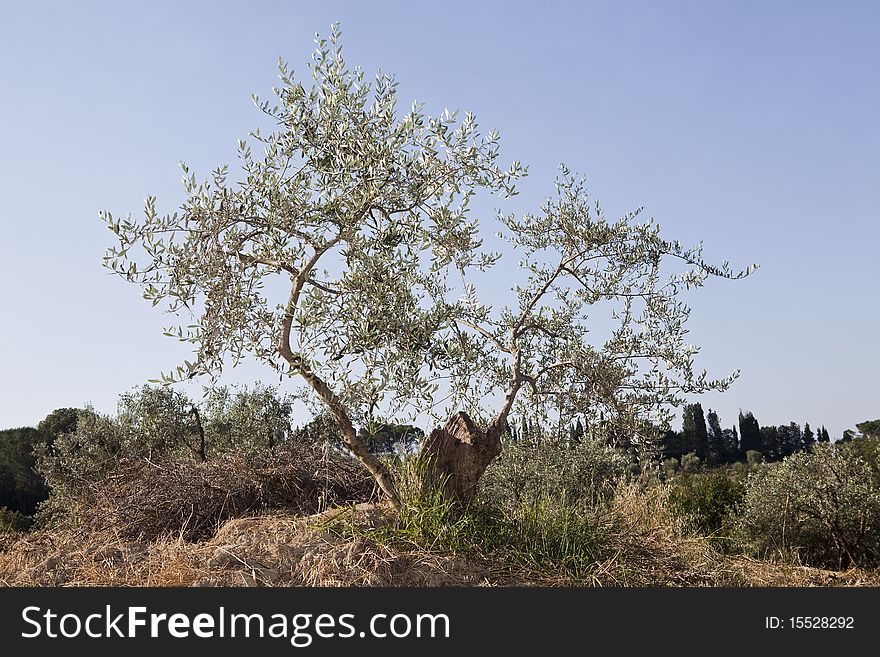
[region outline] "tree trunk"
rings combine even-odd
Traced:
[[[199,458],[200,462],[205,463],[206,461],[206,449],[205,434],[198,409],[195,405],[192,405],[190,413],[194,417],[199,437],[199,442],[196,451]]]
[[[460,411],[451,416],[442,428],[437,428],[432,431],[424,443],[420,457],[427,467],[426,476],[428,485],[442,485],[442,491],[445,499],[459,503],[466,503],[472,500],[476,492],[478,483],[489,464],[501,451],[501,431],[496,423],[492,422],[486,431],[479,430],[466,413]]]
[[[341,401],[326,383],[312,371],[303,365],[300,370],[301,375],[333,413],[342,434],[343,440],[352,453],[364,466],[370,473],[380,488],[390,501],[395,509],[400,509],[400,500],[392,479],[386,468],[366,447],[357,434],[345,408]]]

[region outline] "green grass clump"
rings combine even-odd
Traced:
[[[366,528],[350,524],[336,526],[333,530],[344,535],[363,535],[377,542],[400,548],[424,549],[483,558],[557,577],[585,578],[601,558],[613,530],[605,495],[597,494],[597,481],[591,481],[588,487],[569,492],[558,477],[544,479],[553,486],[542,489],[534,485],[528,489],[529,497],[498,494],[502,490],[512,490],[499,479],[498,472],[491,475],[472,503],[461,505],[442,498],[442,482],[429,485],[426,481],[424,464],[415,457],[396,464],[395,473],[402,505],[394,522]],[[502,472],[512,469],[502,462]],[[521,459],[522,454],[514,454],[512,458]],[[540,477],[541,472],[529,473]]]

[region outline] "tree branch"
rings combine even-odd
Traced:
[[[476,331],[494,343],[499,350],[505,353],[511,353],[509,348],[504,347],[504,345],[487,330],[477,325],[461,319],[455,319],[456,323],[470,328]]]
[[[559,334],[549,330],[547,328],[534,323],[529,323],[523,325],[520,329],[519,335],[521,335],[530,329],[534,329],[542,333],[551,338],[560,338]]]
[[[573,361],[562,361],[543,367],[533,378],[534,383],[542,376],[549,371],[560,368],[565,367],[574,367],[578,364]]]
[[[502,405],[495,417],[491,421],[489,427],[490,430],[502,431],[506,425],[507,418],[522,384],[526,379],[524,379],[520,370],[521,362],[520,353],[516,351],[514,357],[514,362],[512,368],[512,372],[511,381],[503,399]]]
[[[314,279],[306,279],[306,283],[307,283],[317,288],[330,294],[337,295],[343,294],[340,290],[337,290],[323,284]]]
[[[396,509],[400,509],[400,501],[388,472],[384,465],[368,450],[357,434],[342,402],[332,389],[304,362],[300,359],[298,365],[299,373],[332,412],[342,433],[343,440],[355,456],[370,472]]]
[[[259,257],[238,251],[226,251],[227,255],[233,256],[237,257],[247,264],[260,264],[282,270],[286,271],[295,276],[298,272],[290,264],[277,260]]]
[[[311,272],[322,256],[342,240],[342,231],[335,238],[324,244],[321,248],[317,248],[311,258],[292,277],[292,284],[290,294],[282,322],[281,331],[276,344],[277,349],[284,359],[293,365],[298,357],[293,354],[290,343],[291,328],[301,291]]]
[[[303,287],[321,256],[342,240],[342,232],[319,248],[293,277],[290,295],[282,323],[282,330],[276,346],[282,356],[303,378],[332,412],[342,433],[345,443],[362,464],[370,471],[382,490],[389,498],[395,508],[400,508],[400,501],[388,472],[378,459],[369,452],[358,436],[342,401],[323,379],[316,374],[299,354],[293,354],[290,343],[290,333],[295,311]]]

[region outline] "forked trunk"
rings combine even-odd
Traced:
[[[434,429],[425,441],[420,457],[425,462],[428,485],[441,485],[444,499],[460,503],[466,503],[472,500],[476,492],[478,483],[489,464],[501,451],[501,432],[496,423],[491,423],[486,431],[480,430],[466,413],[459,411],[450,417],[443,427]]]

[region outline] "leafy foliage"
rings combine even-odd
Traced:
[[[615,483],[631,471],[631,460],[624,452],[594,440],[585,440],[574,444],[557,440],[509,442],[499,457],[490,465],[482,481],[483,497],[504,510],[511,511],[547,500],[566,500],[573,503],[587,502],[592,504],[606,499],[612,494]]]
[[[675,478],[669,496],[670,509],[679,517],[684,519],[691,530],[700,535],[718,537],[725,541],[730,535],[731,517],[745,495],[745,486],[742,481],[735,479],[720,471],[710,473],[684,476]]]
[[[424,439],[424,432],[420,429],[411,425],[381,423],[365,426],[361,431],[362,439],[367,447],[375,454],[398,454],[405,455],[413,452]]]
[[[453,371],[458,403],[479,413],[478,402],[490,393],[505,393],[505,410],[524,386],[529,394],[521,409],[539,417],[582,418],[587,423],[636,443],[652,439],[651,423],[668,426],[671,406],[682,405],[684,394],[726,389],[737,375],[715,380],[694,369],[693,359],[698,349],[685,342],[685,324],[691,310],[680,299],[681,290],[701,287],[709,277],[740,278],[749,274],[753,268],[734,273],[726,263],[716,267],[703,259],[699,248],[690,249],[661,237],[659,226],[650,220],[640,221],[641,208],[615,221],[608,220],[587,191],[584,181],[562,166],[555,197],[547,199],[538,214],[500,217],[504,228],[500,234],[526,273],[512,288],[517,303],[495,309],[478,301],[475,290],[469,297],[469,317],[457,319],[464,340],[471,346],[470,359]],[[609,316],[613,327],[606,335],[596,336],[592,328],[599,313]]]
[[[254,455],[266,450],[270,450],[290,440],[292,431],[293,411],[293,400],[291,396],[282,394],[274,387],[257,384],[251,388],[243,387],[232,389],[225,387],[217,387],[208,391],[202,415],[209,452],[215,454],[230,452]]]
[[[703,467],[703,460],[694,452],[690,452],[682,456],[681,461],[681,469],[687,473],[696,473],[701,471]]]
[[[279,395],[275,388],[258,385],[236,389],[217,388],[209,392],[201,408],[183,393],[166,386],[142,386],[120,396],[117,415],[102,415],[89,408],[79,410],[74,431],[60,434],[52,442],[37,445],[37,470],[44,478],[51,490],[54,510],[63,509],[72,500],[83,498],[124,461],[174,459],[182,461],[204,461],[232,453],[241,458],[254,458],[290,441],[292,405],[289,398]]]
[[[119,464],[126,446],[132,446],[132,441],[126,437],[121,425],[112,417],[95,412],[93,408],[87,407],[79,411],[75,432],[63,434],[57,437],[51,446],[43,445],[36,450],[37,458],[36,469],[44,478],[51,492],[47,508],[52,511],[62,511],[86,493]]]
[[[0,508],[6,508],[13,513],[17,512],[27,515],[33,514],[38,504],[47,497],[47,490],[43,479],[34,471],[35,463],[34,450],[47,438],[41,431],[28,427],[0,431]]]
[[[498,133],[481,136],[474,115],[446,112],[437,118],[425,114],[418,103],[398,118],[397,83],[382,73],[371,83],[360,68],[350,69],[343,58],[338,25],[327,38],[319,38],[311,64],[311,87],[297,81],[285,62],[280,61],[276,105],[254,98],[256,104],[279,128],[271,134],[252,133],[251,138],[263,147],[263,158],[253,156],[250,144],[240,141],[241,182],[231,183],[227,166],[217,168],[209,181],[200,184],[184,164],[187,199],[180,214],[158,215],[154,198],[148,198],[143,222],[103,215],[120,242],[107,253],[106,265],[142,288],[145,298],[155,304],[166,302],[170,311],[199,309],[195,325],[170,328],[167,332],[196,346],[196,360],[179,368],[171,379],[221,371],[226,355],[237,361],[248,352],[284,374],[298,374],[303,368],[338,386],[336,394],[356,417],[364,417],[385,397],[399,401],[425,397],[432,389],[421,373],[433,330],[450,312],[441,299],[445,290],[443,271],[450,263],[461,269],[486,263],[475,250],[479,245],[476,224],[469,216],[469,203],[477,188],[511,195],[512,181],[524,171],[516,162],[506,173],[498,169]],[[270,281],[280,274],[290,278],[292,294],[273,301]]]
[[[880,419],[866,421],[856,424],[856,428],[867,438],[880,438]]]
[[[167,386],[144,386],[119,396],[117,419],[121,438],[119,450],[130,458],[157,455],[187,454],[193,456],[201,454],[198,424],[194,413],[195,405],[184,393]]]
[[[61,408],[53,411],[37,425],[37,430],[44,435],[47,441],[51,443],[59,435],[72,432],[76,430],[79,413],[78,409],[72,408]]]
[[[850,565],[870,566],[880,562],[880,479],[877,475],[877,464],[867,462],[864,453],[848,444],[844,446],[817,444],[810,453],[797,453],[767,468],[764,473],[750,475],[742,510],[737,522],[739,532],[744,541],[758,553],[795,554],[805,563],[834,567],[846,567]]]
[[[5,533],[20,533],[28,530],[32,523],[32,518],[18,511],[11,510],[4,506],[0,506],[0,534]]]

